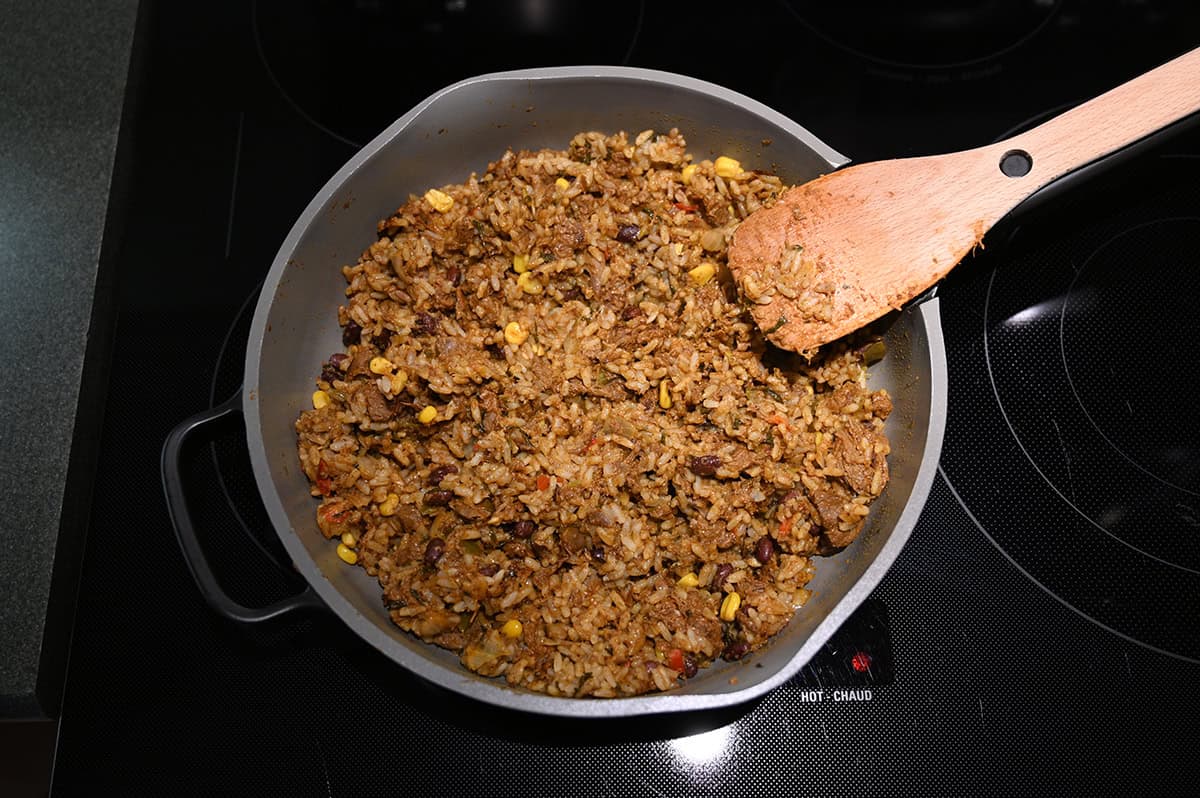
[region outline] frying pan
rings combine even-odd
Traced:
[[[226,403],[185,420],[170,434],[163,448],[162,471],[170,514],[188,566],[208,604],[238,623],[257,623],[305,608],[325,608],[395,663],[441,686],[494,705],[543,714],[582,717],[612,717],[711,709],[746,702],[784,683],[809,661],[878,583],[907,540],[929,492],[941,448],[946,408],[946,366],[936,296],[912,305],[888,318],[883,332],[889,354],[871,370],[871,387],[888,389],[895,408],[888,421],[891,481],[871,510],[862,533],[848,548],[817,562],[810,600],[768,647],[739,662],[719,661],[672,692],[625,698],[573,699],[528,692],[465,670],[455,655],[402,632],[387,617],[378,583],[362,569],[346,567],[315,525],[315,501],[298,463],[294,420],[308,405],[319,365],[342,346],[337,314],[346,286],[339,267],[354,260],[374,239],[375,225],[411,195],[482,172],[507,149],[563,148],[577,131],[682,130],[696,159],[726,154],[750,167],[774,171],[787,183],[803,183],[848,161],[801,126],[752,99],[716,85],[670,73],[622,67],[565,67],[495,73],[463,80],[427,98],[375,138],[331,178],[305,209],[281,246],[262,288],[250,331],[242,389]],[[207,424],[241,411],[253,470],[270,522],[307,587],[302,593],[266,607],[248,609],[229,598],[209,566],[188,511],[179,462],[185,440]]]

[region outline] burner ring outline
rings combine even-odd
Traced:
[[[1066,306],[1076,288],[1079,278],[1083,275],[1094,258],[1109,245],[1128,235],[1157,224],[1171,222],[1191,222],[1200,223],[1200,217],[1190,216],[1175,216],[1146,221],[1128,228],[1110,238],[1094,250],[1084,261],[1076,272],[1068,286],[1059,315],[1059,351],[1064,373],[1072,394],[1088,422],[1109,447],[1132,466],[1150,478],[1166,486],[1191,496],[1200,496],[1200,492],[1186,488],[1156,474],[1133,459],[1104,432],[1088,410],[1072,378],[1066,355],[1065,334]]]
[[[1110,539],[1148,559],[1168,567],[1192,574],[1200,574],[1200,569],[1193,568],[1171,561],[1145,550],[1114,534],[1097,522],[1066,496],[1041,468],[1027,448],[1018,433],[1004,406],[996,380],[992,364],[988,334],[992,292],[998,268],[993,268],[988,280],[984,303],[983,322],[983,350],[988,379],[997,407],[1012,437],[1024,456],[1040,477],[1057,496],[1081,518]]]

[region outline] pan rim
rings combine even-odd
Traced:
[[[336,193],[363,166],[415,121],[425,110],[454,92],[484,83],[599,78],[648,82],[705,94],[741,107],[796,137],[835,170],[850,161],[800,125],[758,101],[719,85],[676,73],[630,67],[604,66],[570,66],[495,72],[467,78],[433,93],[381,132],[334,173],[304,209],[279,248],[259,295],[249,335],[242,392],[242,405],[248,447],[256,484],[273,526],[295,566],[332,613],[368,643],[402,667],[438,685],[492,705],[543,715],[597,718],[624,717],[706,710],[747,703],[782,684],[810,659],[871,592],[898,555],[914,527],[932,485],[941,448],[946,407],[946,361],[936,298],[905,311],[919,313],[926,335],[931,368],[930,419],[922,457],[909,499],[881,548],[858,579],[783,666],[767,679],[727,692],[682,694],[671,692],[619,698],[575,698],[552,696],[514,688],[499,680],[486,680],[465,671],[457,674],[439,664],[416,655],[379,629],[373,620],[360,613],[325,576],[300,539],[274,485],[258,407],[260,365],[269,316],[279,284],[301,239]]]

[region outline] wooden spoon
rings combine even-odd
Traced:
[[[1031,195],[1054,180],[1129,145],[1200,110],[1200,49],[1196,49],[1030,130],[995,144],[950,154],[874,162],[848,167],[786,191],[774,207],[752,213],[736,230],[729,249],[729,265],[758,325],[776,346],[806,353],[865,325],[927,290],[978,245],[992,226]]]

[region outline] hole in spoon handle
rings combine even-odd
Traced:
[[[1007,177],[1018,178],[1026,175],[1032,170],[1033,160],[1029,153],[1023,150],[1015,149],[1007,152],[1000,159],[999,166],[1002,173]]]

